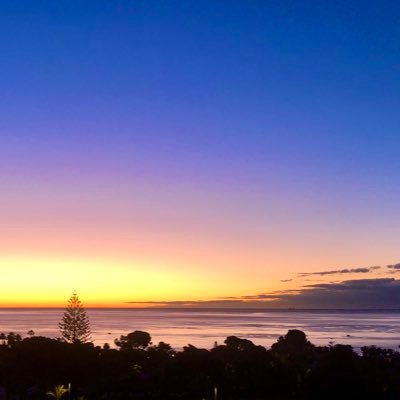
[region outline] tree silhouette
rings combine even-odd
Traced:
[[[10,332],[7,336],[6,334],[6,338],[8,346],[11,347],[15,345],[16,343],[21,342],[22,338],[21,335],[17,334],[13,332]]]
[[[75,291],[73,293],[68,302],[67,307],[63,315],[62,320],[59,326],[61,334],[64,340],[71,343],[85,343],[90,341],[91,337],[90,323],[85,310]]]
[[[119,339],[115,339],[115,344],[123,350],[144,349],[148,347],[151,343],[151,337],[149,333],[141,331],[135,330],[137,331],[132,332],[125,336],[123,334]]]

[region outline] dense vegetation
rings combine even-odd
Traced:
[[[65,394],[64,399],[77,399],[81,396],[90,399],[214,399],[217,393],[218,400],[229,399],[394,399],[400,398],[400,352],[372,347],[364,347],[359,354],[348,345],[334,345],[326,347],[316,347],[309,342],[302,331],[291,330],[268,349],[254,344],[248,340],[232,336],[227,338],[224,343],[208,350],[189,345],[181,351],[175,351],[167,344],[162,342],[152,346],[149,333],[137,331],[116,340],[117,348],[97,347],[90,343],[68,343],[64,341],[31,335],[24,339],[14,334],[0,336],[0,387],[8,393],[8,399],[45,399],[47,391],[57,385],[71,383],[71,393]]]

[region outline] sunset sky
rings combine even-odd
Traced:
[[[396,1],[224,1],[98,0],[94,1],[46,0],[5,0],[0,8],[0,306],[63,306],[74,289],[87,306],[141,306],[142,302],[170,306],[213,306],[366,307],[391,307],[400,303],[400,227],[400,23],[400,3]]]

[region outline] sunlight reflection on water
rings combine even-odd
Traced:
[[[330,342],[352,345],[356,347],[372,345],[396,349],[400,343],[400,313],[393,311],[388,312],[344,311],[278,311],[242,310],[212,310],[108,309],[88,309],[92,330],[92,336],[95,343],[101,345],[106,342],[112,344],[115,338],[134,330],[144,330],[150,333],[154,343],[163,340],[178,349],[189,343],[199,347],[211,348],[215,341],[222,343],[227,336],[234,335],[247,338],[258,344],[268,347],[289,329],[300,329],[306,332],[313,344],[326,345]],[[12,331],[26,336],[28,330],[33,329],[37,335],[53,337],[59,336],[58,325],[64,309],[0,309],[0,332]]]

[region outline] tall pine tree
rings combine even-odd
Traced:
[[[68,342],[73,343],[85,343],[91,341],[91,335],[90,324],[89,319],[83,306],[75,291],[70,298],[68,302],[67,307],[59,324],[60,331],[63,339]]]

